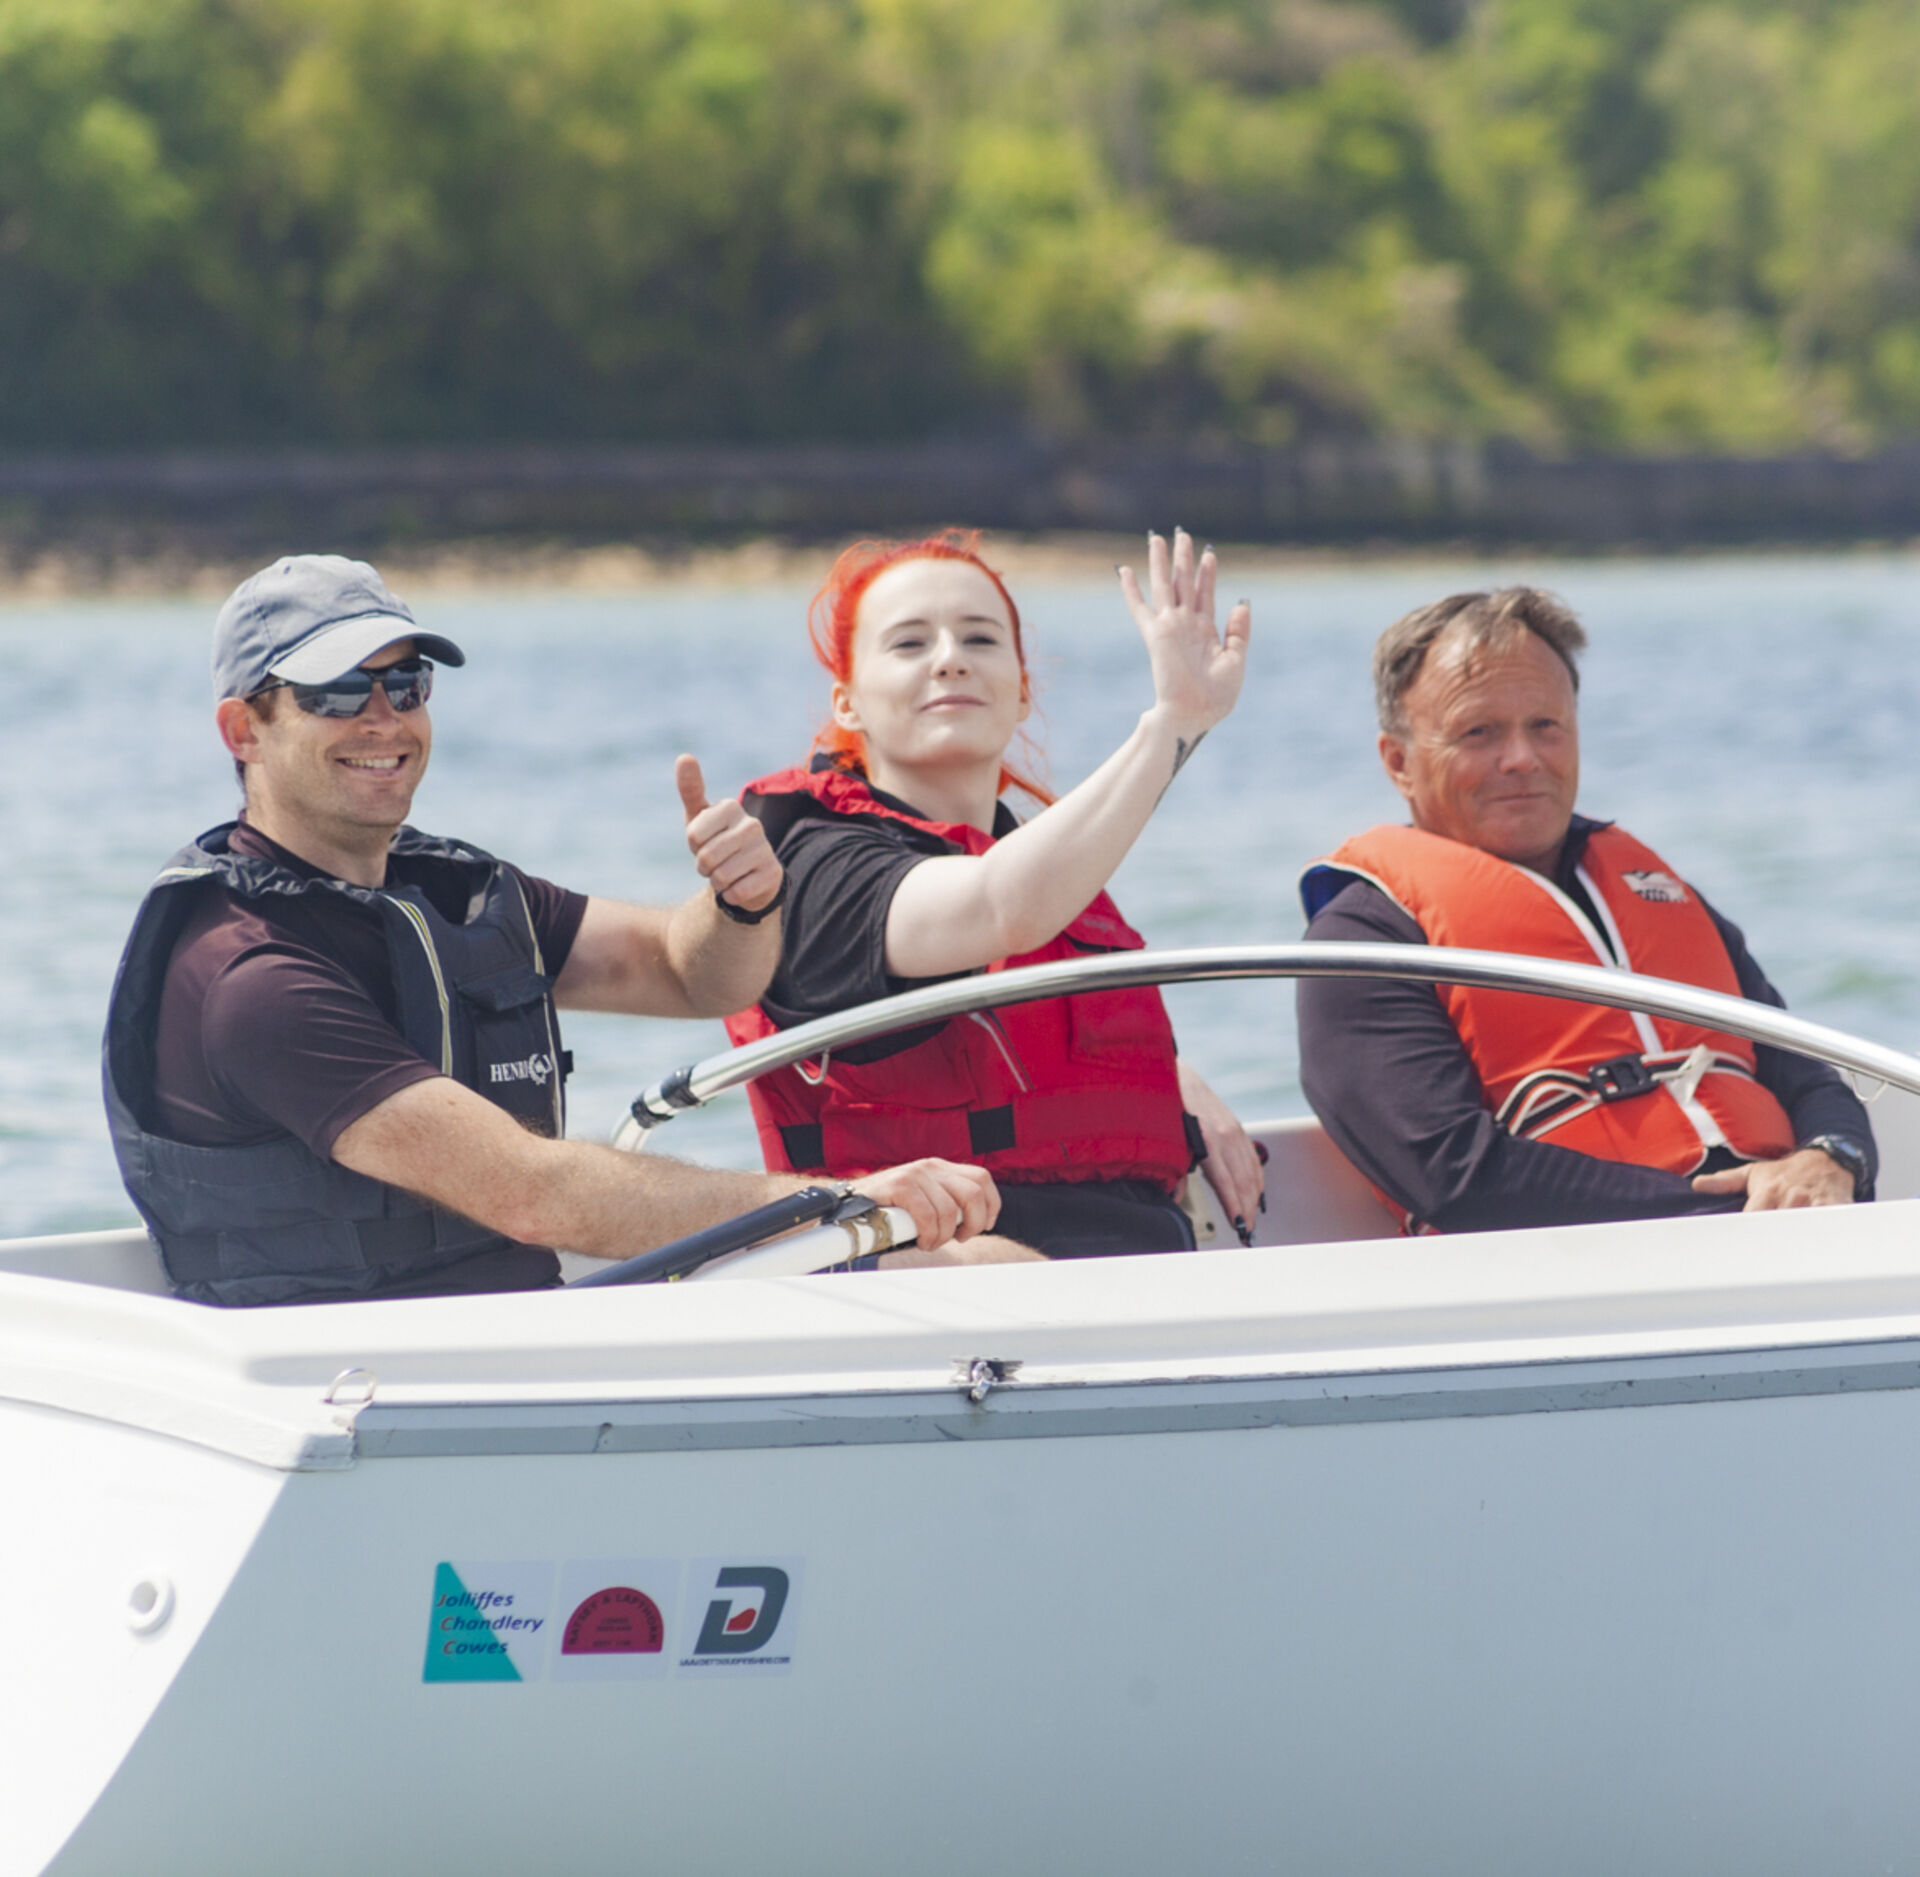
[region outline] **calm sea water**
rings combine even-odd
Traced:
[[[1256,605],[1253,672],[1239,708],[1179,780],[1115,883],[1121,905],[1154,943],[1237,942],[1298,936],[1297,870],[1348,833],[1397,811],[1374,755],[1367,655],[1377,631],[1407,608],[1458,589],[1525,578],[1564,594],[1592,630],[1583,694],[1584,810],[1620,819],[1670,858],[1737,922],[1795,1009],[1899,1046],[1920,1047],[1920,836],[1913,811],[1920,763],[1920,559],[1861,556],[1551,564],[1405,564],[1236,580]],[[177,844],[232,813],[235,789],[209,720],[206,605],[114,602],[0,607],[0,691],[10,702],[0,797],[16,863],[0,905],[0,1237],[122,1224],[131,1217],[106,1142],[98,1091],[97,1042],[113,965],[143,886]],[[418,826],[465,837],[582,891],[664,901],[693,890],[670,765],[681,748],[699,753],[716,788],[801,757],[825,699],[804,641],[802,591],[772,588],[603,597],[525,594],[430,599],[422,619],[466,645],[469,667],[440,677],[433,766],[414,808]],[[1079,778],[1117,742],[1149,696],[1137,634],[1106,583],[1025,586],[1047,756],[1056,787]],[[1169,992],[1183,1049],[1249,1117],[1299,1111],[1289,987],[1278,983]],[[639,1087],[725,1045],[720,1026],[574,1017],[573,1132],[603,1138]],[[743,1097],[673,1123],[667,1145],[715,1164],[757,1165]]]

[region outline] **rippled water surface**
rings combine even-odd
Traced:
[[[1920,834],[1914,818],[1920,697],[1920,559],[1853,557],[1476,566],[1404,564],[1226,581],[1255,600],[1255,660],[1242,705],[1183,774],[1115,883],[1121,905],[1156,944],[1297,937],[1296,874],[1304,863],[1398,806],[1374,758],[1367,653],[1378,630],[1407,608],[1466,586],[1524,578],[1554,587],[1578,609],[1593,635],[1583,687],[1584,810],[1623,820],[1735,919],[1796,1010],[1892,1043],[1920,1046]],[[0,1236],[121,1224],[130,1217],[106,1140],[98,1093],[97,1040],[114,961],[144,883],[180,842],[232,813],[235,788],[209,721],[206,605],[114,602],[0,607],[0,680],[10,707],[0,794],[16,861],[0,906]],[[655,596],[434,597],[419,608],[424,623],[463,641],[471,664],[439,679],[433,767],[414,808],[418,826],[463,836],[579,890],[661,901],[692,890],[670,762],[685,747],[728,789],[804,753],[825,689],[805,644],[800,590],[680,591]],[[1136,630],[1104,584],[1024,587],[1052,777],[1069,785],[1112,748],[1149,696]],[[1299,1111],[1288,986],[1183,987],[1168,994],[1184,1049],[1249,1116]],[[666,1069],[723,1047],[720,1026],[574,1017],[573,1132],[604,1137],[633,1093]],[[676,1150],[718,1163],[758,1164],[741,1096],[672,1127]]]

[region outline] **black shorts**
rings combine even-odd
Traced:
[[[1127,1255],[1195,1249],[1191,1223],[1178,1205],[1151,1182],[1127,1181],[1033,1184],[1001,1183],[1002,1209],[993,1231],[1059,1260],[1104,1255]]]

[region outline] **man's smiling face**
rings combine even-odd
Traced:
[[[431,751],[431,726],[426,706],[398,713],[378,684],[363,709],[353,718],[332,718],[303,712],[289,693],[274,691],[266,718],[255,709],[257,758],[249,767],[249,805],[265,812],[254,819],[306,827],[329,841],[354,838],[357,831],[394,830],[405,821]],[[411,638],[394,641],[362,662],[361,670],[378,671],[417,656]]]
[[[1436,639],[1402,701],[1403,728],[1381,734],[1379,748],[1390,778],[1411,806],[1414,826],[1551,875],[1568,831],[1578,787],[1579,755],[1575,689],[1568,667],[1548,644],[1529,630],[1519,629],[1507,640],[1470,648],[1454,633]]]

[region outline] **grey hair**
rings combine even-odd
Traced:
[[[1522,631],[1531,632],[1549,646],[1565,664],[1577,695],[1579,684],[1577,656],[1587,646],[1587,634],[1571,610],[1555,596],[1540,589],[1518,586],[1483,592],[1456,594],[1406,614],[1383,633],[1374,647],[1372,666],[1380,729],[1392,735],[1406,734],[1405,696],[1421,671],[1430,648],[1445,634],[1457,628],[1460,641],[1470,655],[1485,648],[1510,645]]]

